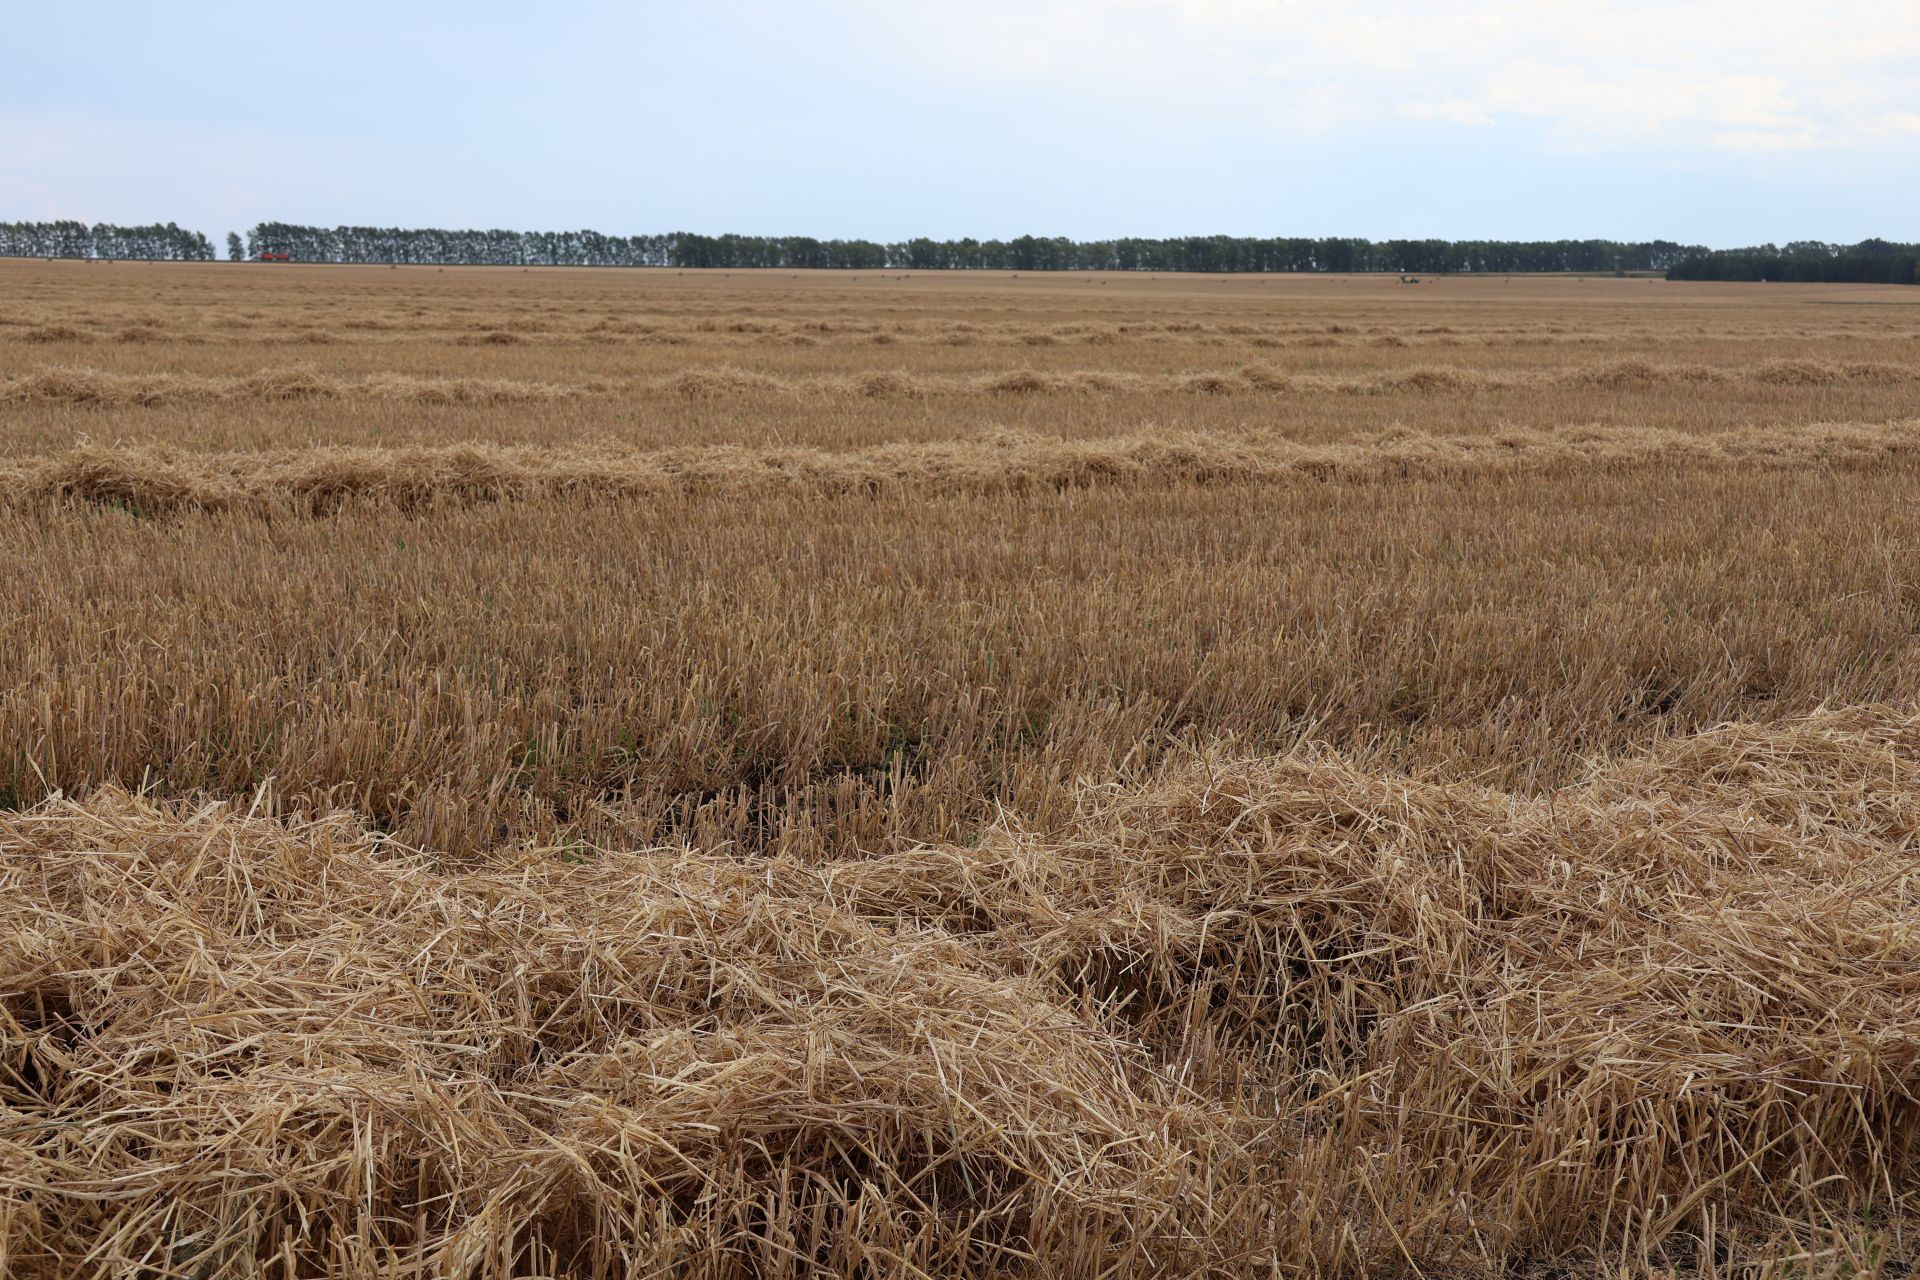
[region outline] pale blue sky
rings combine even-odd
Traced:
[[[5,21],[8,69],[0,78],[0,219],[177,220],[216,237],[259,221],[853,236],[1287,234],[1668,238],[1722,245],[1793,239],[1920,238],[1920,0],[1353,0],[831,0],[504,4],[342,0],[316,6],[98,1],[85,7],[17,3]]]

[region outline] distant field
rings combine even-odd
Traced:
[[[1709,285],[1606,278],[1191,277],[0,263],[0,1273],[30,1276],[1037,1275],[1903,1275],[1911,1262],[1920,1018],[1920,316],[1894,287]]]

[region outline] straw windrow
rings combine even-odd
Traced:
[[[1386,374],[1352,377],[1292,372],[1262,362],[1176,374],[1022,370],[985,375],[958,375],[881,370],[850,375],[777,376],[725,364],[656,378],[598,379],[572,384],[493,378],[424,377],[396,374],[344,376],[301,367],[244,376],[121,373],[81,366],[58,365],[0,382],[0,405],[64,404],[111,407],[328,399],[478,405],[542,403],[584,395],[695,399],[856,396],[869,398],[1178,395],[1187,396],[1360,395],[1450,395],[1537,390],[1755,384],[1774,387],[1897,386],[1920,382],[1920,371],[1909,365],[1881,362],[1833,363],[1801,359],[1768,361],[1749,366],[1671,365],[1635,360],[1572,365],[1564,368],[1502,373],[1474,367],[1417,364]],[[26,341],[54,341],[29,332]]]
[[[1304,444],[1273,435],[1175,433],[1068,440],[1012,430],[989,431],[971,439],[834,451],[813,448],[720,446],[649,451],[473,445],[392,449],[338,447],[217,454],[88,446],[58,456],[0,464],[0,503],[67,502],[128,505],[148,515],[190,510],[327,513],[349,498],[365,498],[410,508],[489,501],[570,498],[632,499],[683,494],[941,495],[1047,492],[1081,488],[1345,481],[1360,483],[1666,467],[1910,467],[1920,456],[1920,421],[1837,423],[1798,429],[1752,428],[1707,436],[1634,427],[1445,437],[1400,430],[1333,445]]]

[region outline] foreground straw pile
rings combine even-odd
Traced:
[[[1763,1256],[1791,1275],[1849,1275],[1903,1256],[1920,1072],[1920,719],[1868,707],[1687,738],[1543,799],[1366,774],[1333,755],[1186,759],[1134,790],[1093,788],[1054,830],[1001,823],[967,846],[817,863],[680,850],[511,849],[456,863],[383,842],[342,817],[281,822],[235,806],[159,807],[113,791],[0,819],[0,1270],[9,1275],[349,1276],[1474,1273],[1606,1255],[1639,1267],[1715,1271]]]

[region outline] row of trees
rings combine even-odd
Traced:
[[[1749,248],[1699,252],[1675,264],[1668,274],[1671,279],[1696,280],[1881,283],[1920,284],[1920,246],[1871,239],[1849,246],[1810,241],[1792,242],[1781,248],[1770,244]]]
[[[1016,271],[1317,272],[1571,272],[1660,271],[1704,250],[1667,241],[1632,243],[1596,240],[1542,242],[1213,237],[1084,241],[1026,236],[1004,241],[914,239],[900,242],[678,233],[621,237],[592,231],[538,232],[307,226],[264,222],[248,233],[247,256],[280,252],[302,261],[452,265],[631,266],[696,268],[981,269]]]
[[[442,265],[581,266],[1046,271],[1509,273],[1663,271],[1673,280],[1920,282],[1920,246],[1873,239],[1849,246],[1807,241],[1720,251],[1662,241],[1469,241],[1337,238],[1191,237],[1086,241],[1026,236],[1005,240],[919,238],[898,242],[680,233],[620,237],[592,231],[542,232],[304,226],[277,222],[257,224],[245,237],[227,235],[229,259],[282,253],[297,261]],[[0,256],[207,261],[216,256],[207,236],[172,223],[134,226],[57,221],[0,223]]]
[[[215,249],[204,234],[169,223],[144,226],[120,226],[103,223],[90,225],[77,221],[0,223],[0,256],[103,259],[137,259],[175,261],[211,261]]]

